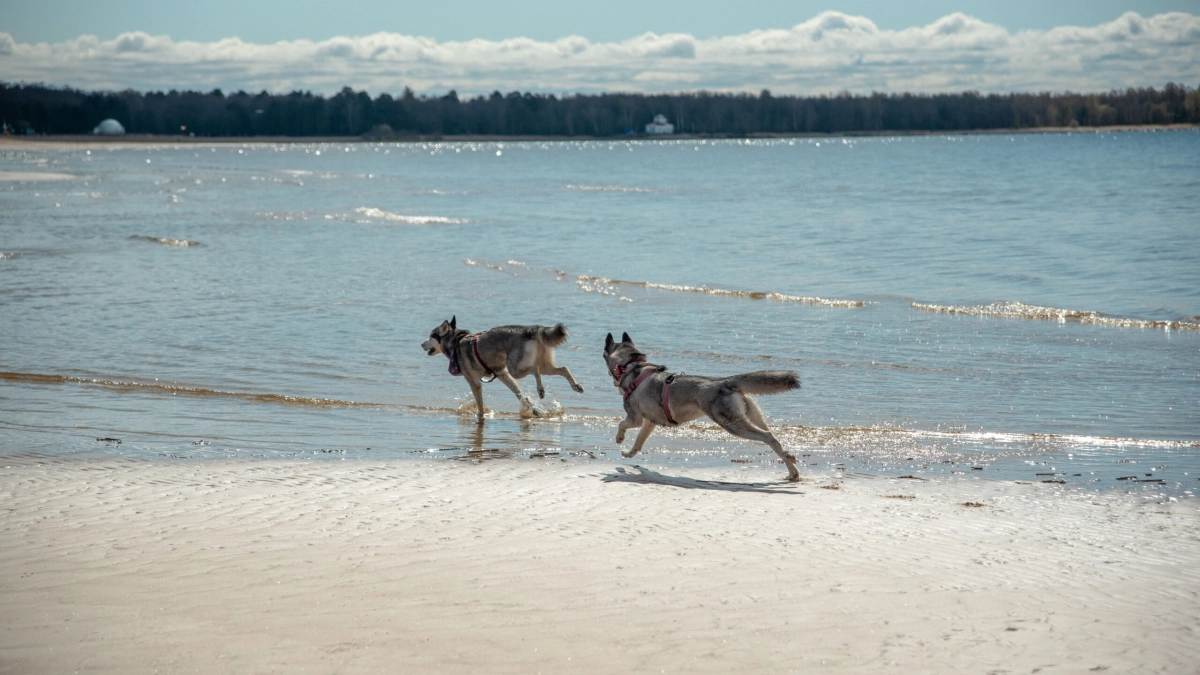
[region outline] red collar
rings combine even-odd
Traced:
[[[625,363],[615,366],[612,372],[614,379],[619,383],[630,366],[635,363],[647,361],[644,355],[636,355]]]

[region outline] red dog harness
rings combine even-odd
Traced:
[[[483,380],[481,377],[481,382],[488,382],[492,381],[496,378],[496,374],[483,362],[478,350],[478,342],[480,337],[483,333],[471,335],[473,352],[477,362],[491,378],[490,380]]]
[[[677,427],[678,423],[673,417],[670,411],[669,397],[670,385],[679,374],[670,374],[664,382],[661,405],[666,419],[669,425]],[[660,366],[652,369],[648,369],[636,378],[634,382],[623,391],[623,400],[626,401],[643,381],[655,374],[664,371],[665,367]],[[623,364],[614,367],[612,375],[619,382],[632,363],[645,362],[645,357],[638,356]]]
[[[477,344],[479,339],[483,333],[479,333],[473,335],[465,336],[456,341],[451,349],[449,371],[451,375],[460,376],[463,374],[459,365],[459,349],[463,341],[470,340],[476,361],[491,379],[485,380],[481,378],[481,382],[485,383],[492,381],[496,378],[496,374],[484,363],[479,353]]]
[[[649,377],[661,371],[660,369],[647,369],[624,391],[623,400],[627,400],[642,382]]]
[[[664,383],[662,397],[662,409],[667,420],[670,425],[675,426],[679,424],[672,417],[669,406],[669,393],[670,387],[677,374],[671,374],[666,379]]]

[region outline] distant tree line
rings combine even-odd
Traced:
[[[119,120],[130,134],[229,136],[357,136],[378,137],[478,135],[613,136],[642,130],[656,113],[666,114],[680,133],[720,136],[740,136],[756,134],[951,131],[984,129],[1200,123],[1200,89],[1169,83],[1161,89],[1136,88],[1091,94],[1017,93],[889,94],[814,96],[776,96],[764,89],[759,95],[701,92],[670,94],[606,93],[561,96],[514,92],[460,98],[453,90],[442,96],[417,96],[407,88],[397,97],[385,93],[374,98],[348,87],[329,97],[299,91],[283,94],[176,91],[162,92],[91,92],[47,86],[0,83],[0,117],[18,133],[55,134],[87,134],[106,117]]]

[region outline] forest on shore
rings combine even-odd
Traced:
[[[17,134],[89,134],[102,119],[116,118],[130,134],[191,135],[202,137],[305,136],[362,136],[380,139],[468,135],[608,137],[640,132],[656,114],[666,114],[678,133],[723,137],[767,134],[907,132],[931,132],[1052,127],[1101,127],[1119,125],[1200,124],[1200,89],[1170,82],[1161,88],[1132,88],[1101,93],[1029,93],[983,94],[976,92],[930,94],[886,93],[805,96],[706,92],[663,94],[618,93],[557,95],[514,92],[460,98],[453,90],[444,95],[417,95],[407,88],[398,97],[384,93],[374,97],[347,87],[329,97],[309,92],[271,93],[174,91],[89,91],[35,84],[0,83],[0,117]]]

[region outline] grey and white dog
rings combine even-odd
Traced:
[[[502,326],[474,335],[456,327],[456,316],[430,331],[429,339],[421,344],[430,357],[443,352],[450,361],[450,374],[464,376],[476,400],[478,424],[484,424],[484,409],[482,385],[490,377],[504,383],[517,397],[524,408],[536,415],[540,412],[527,395],[522,392],[516,381],[532,373],[535,378],[539,398],[544,398],[545,392],[541,378],[542,373],[565,377],[576,392],[583,392],[582,386],[578,384],[569,370],[554,363],[554,348],[564,343],[568,337],[567,329],[560,323],[552,327],[536,326]]]
[[[624,406],[627,416],[620,424],[616,438],[618,445],[623,442],[627,429],[640,427],[640,431],[631,449],[621,451],[626,459],[637,454],[656,426],[682,424],[706,415],[728,432],[738,437],[761,442],[771,447],[787,466],[789,482],[799,481],[795,455],[785,450],[769,429],[752,394],[775,394],[800,387],[798,375],[790,371],[759,371],[722,378],[667,373],[665,367],[647,363],[645,354],[639,352],[627,333],[623,334],[621,343],[616,343],[611,333],[606,336],[604,355],[608,371],[624,397]]]

